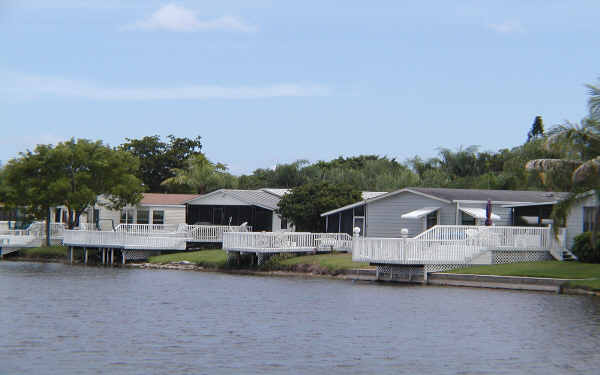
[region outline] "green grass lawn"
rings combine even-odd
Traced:
[[[67,248],[63,246],[52,246],[50,247],[44,247],[30,248],[19,250],[18,256],[25,258],[34,259],[66,259],[67,255]]]
[[[332,253],[334,254],[329,254],[307,255],[289,258],[281,260],[277,263],[284,269],[289,269],[301,265],[315,265],[326,269],[331,272],[360,268],[368,268],[370,267],[368,263],[360,263],[352,261],[352,255],[347,253]]]
[[[272,258],[263,268],[273,270],[302,270],[307,271],[311,266],[325,270],[331,273],[335,273],[348,269],[369,267],[368,263],[358,263],[352,262],[351,254],[338,253],[330,254],[310,255],[294,257],[288,257],[284,256]],[[227,268],[226,256],[226,252],[222,250],[201,250],[203,251],[185,252],[156,256],[150,258],[148,262],[158,264],[165,264],[173,262],[189,261],[189,262],[209,268]]]
[[[164,264],[174,262],[188,261],[201,266],[209,268],[224,268],[226,265],[226,252],[222,250],[201,250],[203,251],[184,252],[180,253],[168,254],[150,257],[148,261],[151,263]]]
[[[450,271],[452,273],[489,275],[510,276],[518,276],[541,277],[554,278],[575,279],[600,278],[600,264],[596,264],[576,262],[543,261],[541,262],[533,262],[519,263],[476,266]]]

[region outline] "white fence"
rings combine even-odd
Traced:
[[[251,252],[262,253],[297,252],[308,252],[320,249],[325,250],[333,249],[334,250],[348,251],[351,249],[352,237],[344,233],[315,233],[293,232],[261,232],[253,233],[225,232],[223,236],[223,249],[229,251]]]
[[[66,246],[97,247],[152,250],[186,250],[186,238],[182,236],[148,235],[142,235],[139,233],[134,233],[110,231],[94,231],[72,230],[66,230],[64,233],[64,239],[63,241]]]
[[[175,224],[119,224],[115,229],[116,232],[125,232],[135,234],[140,234],[147,235],[145,234],[164,233],[170,233],[177,232],[179,225]]]
[[[201,242],[223,242],[223,234],[229,232],[251,232],[252,228],[251,226],[237,226],[215,225],[186,225],[186,231],[192,241]]]
[[[533,227],[485,226],[451,226],[439,225],[413,238],[356,238],[353,243],[353,260],[360,262],[382,263],[389,264],[468,264],[477,256],[488,250],[523,251],[549,251],[556,259],[562,259],[562,252],[564,241],[555,238],[551,228]]]

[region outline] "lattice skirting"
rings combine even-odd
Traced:
[[[550,253],[546,251],[492,251],[492,264],[500,264],[522,262],[544,261],[553,259]]]
[[[434,272],[443,272],[451,270],[463,268],[473,266],[470,264],[433,264],[429,265],[425,265],[425,272],[429,273]]]
[[[377,280],[398,281],[413,281],[422,282],[424,279],[424,267],[416,265],[393,265],[386,264],[382,265],[376,265]]]
[[[151,256],[158,253],[155,251],[133,250],[122,250],[126,260],[134,260],[147,259]]]

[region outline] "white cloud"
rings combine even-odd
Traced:
[[[147,31],[162,30],[180,32],[192,32],[199,31],[220,30],[244,32],[251,32],[257,29],[244,23],[236,17],[228,16],[224,16],[214,19],[201,21],[197,16],[196,12],[174,4],[169,4],[162,7],[155,12],[148,18],[123,27],[124,30],[143,30]]]
[[[524,29],[522,25],[517,21],[504,21],[503,23],[497,24],[488,24],[488,28],[498,33],[504,34],[519,33],[524,32]]]
[[[330,88],[320,85],[311,85],[288,83],[259,86],[230,86],[208,85],[194,85],[175,87],[134,88],[114,87],[107,87],[91,82],[52,77],[0,72],[0,94],[5,94],[11,98],[19,97],[24,98],[30,98],[42,96],[52,96],[80,98],[109,101],[139,101],[162,100],[194,100],[217,99],[254,99],[284,97],[296,97],[327,96],[331,94]]]

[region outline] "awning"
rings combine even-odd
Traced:
[[[536,216],[520,216],[519,218],[523,220],[526,223],[530,225],[537,225],[538,223],[538,217]],[[541,221],[541,224],[544,225],[552,224],[554,220],[550,219],[543,218]]]
[[[418,219],[440,209],[440,207],[426,207],[409,212],[402,215],[401,216],[402,219]]]
[[[487,218],[486,213],[486,209],[484,208],[478,208],[460,207],[460,211],[461,211],[477,219],[484,220]],[[492,213],[491,218],[493,220],[500,220],[501,218],[499,215]]]

